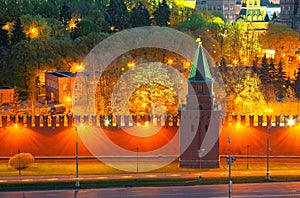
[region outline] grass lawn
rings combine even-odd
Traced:
[[[40,176],[69,175],[71,176],[75,174],[75,162],[39,162],[37,163],[31,164],[29,168],[22,170],[22,176]],[[116,174],[129,173],[124,171],[113,168],[104,164],[104,163],[97,161],[79,161],[79,175],[95,175],[112,174]],[[266,170],[266,164],[262,162],[258,163],[252,162],[248,164],[248,170],[245,162],[236,162],[232,167],[232,171],[261,171]],[[199,168],[180,168],[178,162],[173,162],[167,166],[150,172],[153,173],[158,173],[181,172],[199,172]],[[300,164],[294,163],[270,163],[270,171],[297,171],[297,169],[300,174]],[[7,163],[2,162],[0,165],[0,177],[11,176],[18,176],[18,170],[12,168],[7,165]],[[228,165],[222,162],[220,165],[220,168],[210,169],[202,169],[203,172],[207,171],[214,172],[223,172],[228,170]],[[136,163],[130,163],[131,166],[136,166]],[[130,165],[123,162],[125,164],[122,166]]]

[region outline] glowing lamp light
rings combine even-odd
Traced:
[[[146,121],[145,124],[145,126],[149,126],[149,121]]]
[[[72,100],[72,98],[71,97],[67,97],[66,100],[69,104]]]
[[[141,126],[141,122],[140,124],[138,121],[137,126]]]
[[[13,125],[16,127],[18,127],[18,124],[16,123]]]
[[[174,60],[172,59],[168,59],[168,64],[173,64],[174,62]]]
[[[295,124],[295,120],[293,119],[288,119],[288,124],[289,126],[293,126]]]
[[[128,62],[127,65],[127,67],[131,68],[135,67],[135,63],[133,62]]]
[[[110,120],[106,119],[105,121],[104,119],[104,123],[107,127],[110,123]]]
[[[83,71],[83,66],[82,65],[78,65],[76,68],[78,72]]]

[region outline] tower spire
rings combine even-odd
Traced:
[[[207,60],[202,44],[201,38],[197,38],[196,41],[197,42],[199,43],[195,56],[192,68],[190,73],[189,80],[198,81],[212,81],[212,77],[210,72],[209,67]]]

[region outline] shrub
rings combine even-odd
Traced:
[[[21,154],[17,154],[9,159],[8,164],[8,165],[13,167],[14,168],[18,170],[22,170],[29,167],[30,164],[34,162],[34,157],[29,153],[19,153]]]

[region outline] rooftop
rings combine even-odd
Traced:
[[[77,75],[71,72],[47,72],[47,74],[50,74],[61,78],[66,77],[74,77]]]

